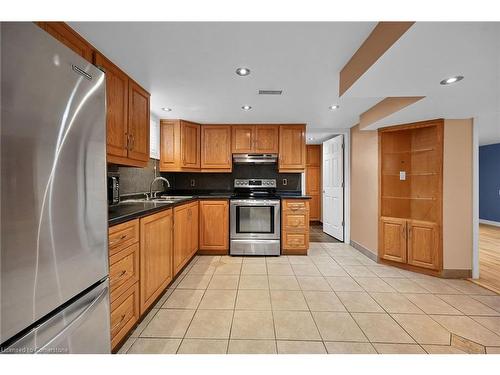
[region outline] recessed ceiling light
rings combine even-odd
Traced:
[[[311,141],[315,138],[312,137],[309,137],[308,140]]]
[[[251,110],[252,108],[252,107],[248,105],[245,105],[241,107],[242,110],[247,111]]]
[[[328,107],[330,110],[335,110],[339,108],[339,105],[332,105]]]
[[[250,69],[243,67],[239,67],[241,68],[236,69],[236,74],[240,76],[246,76],[250,74]]]
[[[447,85],[455,83],[462,80],[465,77],[461,76],[454,76],[443,80],[439,83],[442,85]]]
[[[162,107],[162,110],[168,112],[172,111],[172,109],[167,107]]]

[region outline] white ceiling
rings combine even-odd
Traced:
[[[357,116],[382,98],[354,98],[338,99],[338,73],[369,34],[376,23],[372,22],[290,23],[264,23],[260,22],[226,23],[118,22],[77,22],[70,25],[150,92],[152,113],[161,118],[181,118],[204,123],[308,123],[308,136],[314,136],[316,141],[327,138],[338,128],[348,128],[357,122]],[[283,89],[283,96],[260,96],[256,93],[261,89]],[[251,69],[251,76],[239,77],[234,73],[237,67],[247,67]],[[330,111],[327,106],[339,103],[342,109]],[[243,112],[240,107],[247,104],[253,107],[251,111]],[[161,110],[162,106],[172,108],[172,112],[167,113]]]
[[[375,127],[440,117],[451,118],[474,117],[479,126],[480,144],[500,142],[500,23],[417,23],[388,51],[339,99],[338,94],[339,72],[375,26],[374,22],[283,23],[248,23],[96,22],[77,22],[69,24],[150,92],[152,113],[161,118],[182,118],[203,123],[269,123],[304,122],[308,124],[308,137],[315,137],[307,143],[316,143],[330,137],[337,129],[348,128],[356,124],[359,115],[386,96],[427,96],[423,100],[374,124]],[[459,74],[466,78],[458,84],[444,87],[438,84],[441,79]],[[283,89],[283,96],[257,96],[258,89]],[[247,77],[238,77],[234,72],[237,67],[249,67],[252,73]],[[332,112],[327,108],[332,104],[340,104],[340,109]],[[254,108],[247,112],[240,110],[246,103]],[[172,112],[163,112],[162,107],[172,107]]]
[[[479,144],[500,143],[500,23],[486,23],[418,22],[409,29],[353,86],[345,95],[352,98],[376,95],[383,96],[427,96],[424,99],[373,124],[371,128],[436,118],[447,118],[456,119],[473,117],[479,128]],[[461,74],[465,79],[453,85],[443,86],[438,83],[445,78]]]

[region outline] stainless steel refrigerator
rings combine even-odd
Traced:
[[[2,23],[0,31],[1,45],[1,83],[0,162],[1,166],[0,201],[1,221],[0,294],[0,347],[3,352],[18,353],[110,353],[110,341],[108,275],[105,129],[105,76],[102,72],[32,23]]]

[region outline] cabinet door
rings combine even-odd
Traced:
[[[191,230],[189,236],[190,244],[188,258],[189,259],[198,251],[199,245],[199,207],[198,202],[194,202],[196,203],[190,204],[189,213],[189,222]]]
[[[279,132],[280,137],[279,144],[279,171],[298,172],[302,172],[305,167],[306,154],[305,139],[305,125],[281,125]]]
[[[439,250],[439,235],[438,226],[436,223],[413,220],[408,221],[408,264],[436,270],[440,269]]]
[[[321,145],[306,145],[306,165],[309,166],[313,166],[320,167],[321,163]]]
[[[321,220],[320,201],[320,196],[318,195],[311,195],[310,204],[310,220],[313,221],[319,221]]]
[[[93,50],[91,45],[87,42],[77,33],[66,24],[63,22],[37,22],[36,24],[62,43],[79,55],[88,61],[92,63],[93,54]]]
[[[142,162],[146,165],[149,160],[149,143],[150,121],[150,96],[148,92],[143,89],[137,84],[131,80],[129,80],[129,103],[128,122],[129,144],[128,158]]]
[[[402,263],[406,263],[407,259],[407,246],[406,242],[407,224],[405,219],[382,217],[380,223],[379,247],[381,255],[381,258],[388,260]]]
[[[102,55],[96,52],[95,57],[95,64],[105,72],[106,76],[106,125],[107,129],[106,136],[107,152],[108,158],[113,156],[122,157],[127,157],[128,138],[128,84],[129,80],[127,75]]]
[[[204,200],[200,202],[199,210],[200,214],[199,233],[199,247],[200,251],[227,253],[229,246],[229,204],[227,200]]]
[[[254,152],[254,146],[253,148],[254,140],[254,135],[255,127],[250,125],[248,126],[239,125],[235,126],[232,126],[232,153],[250,153]]]
[[[309,167],[309,165],[306,169],[306,193],[309,195],[316,195],[320,194],[320,182],[321,174],[320,167]]]
[[[141,314],[149,307],[168,285],[173,278],[172,267],[172,210],[169,209],[140,219],[140,296]]]
[[[174,208],[174,240],[173,259],[174,277],[180,271],[187,261],[187,256],[190,252],[190,240],[191,230],[189,218],[189,204],[185,204]]]
[[[181,121],[181,166],[185,168],[200,168],[200,125],[184,121]]]
[[[279,126],[271,125],[256,125],[254,135],[255,135],[254,146],[254,152],[259,153],[279,153]]]
[[[201,168],[206,169],[225,170],[230,172],[232,168],[231,151],[231,130],[230,126],[224,125],[225,126],[211,125],[201,125]]]

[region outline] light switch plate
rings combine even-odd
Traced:
[[[406,179],[406,171],[400,171],[399,174],[399,178],[401,181],[405,181]]]

